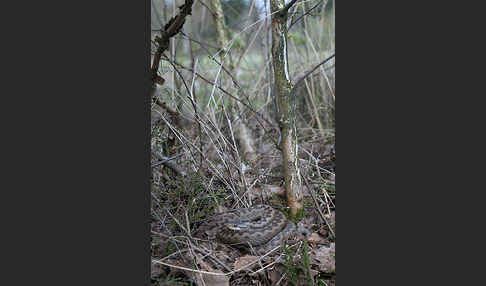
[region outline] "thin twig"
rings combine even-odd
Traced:
[[[331,59],[335,57],[335,54],[332,55],[324,60],[308,71],[300,78],[298,79],[294,85],[294,86],[291,91],[291,94],[295,94],[296,91],[298,86],[303,82],[303,80],[318,68],[322,65],[324,64]]]
[[[303,181],[306,186],[308,189],[309,193],[310,193],[316,208],[322,220],[325,222],[333,236],[335,236],[335,234],[332,228],[328,222],[325,218],[324,214],[322,212],[319,207],[317,200],[315,196],[314,191],[309,185],[306,180],[304,176],[303,179],[304,179]]]
[[[305,16],[311,12],[313,10],[319,6],[324,0],[321,0],[321,1],[317,3],[317,4],[312,7],[305,13],[298,18],[289,25],[288,30],[290,30],[292,26]],[[328,1],[327,0],[323,7],[325,7],[326,6]]]
[[[164,159],[164,160],[157,162],[153,164],[152,165],[151,167],[153,168],[160,165],[175,159],[183,155],[182,153],[180,154],[178,154],[172,157]]]

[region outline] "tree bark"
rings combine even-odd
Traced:
[[[274,75],[274,81],[275,95],[277,100],[278,114],[278,120],[281,132],[281,146],[283,161],[283,166],[285,181],[284,186],[286,194],[287,204],[290,209],[290,216],[295,217],[302,209],[302,193],[297,154],[298,147],[295,120],[295,93],[291,93],[292,87],[289,77],[287,46],[287,12],[289,7],[285,7],[285,0],[270,0],[270,7],[272,15],[272,55]]]

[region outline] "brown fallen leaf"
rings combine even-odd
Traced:
[[[273,269],[273,270],[268,271],[268,275],[267,276],[271,283],[271,285],[277,285],[282,278],[285,272],[285,270],[283,266],[281,265],[276,265]]]
[[[196,281],[197,285],[201,286],[205,285],[218,286],[229,286],[229,277],[225,275],[215,275],[199,273],[196,273]],[[213,272],[219,273],[223,273],[222,271],[218,270],[214,270]]]
[[[322,236],[315,232],[313,232],[313,234],[312,232],[307,240],[308,242],[313,243],[320,243],[325,241],[325,240]]]
[[[335,243],[331,243],[330,246],[323,246],[319,248],[312,251],[311,256],[311,257],[318,266],[321,271],[325,273],[331,274],[335,273],[336,269],[335,268]]]
[[[210,285],[219,286],[229,286],[229,277],[226,275],[216,275],[204,273],[195,272],[186,270],[184,270],[185,274],[195,280],[198,286]],[[223,274],[222,270],[214,269],[207,263],[198,255],[195,256],[196,260],[199,265],[199,270],[209,272],[215,273],[219,273]],[[186,254],[186,257],[190,258],[190,254]]]
[[[247,255],[237,258],[233,265],[234,266],[234,270],[236,270],[240,269],[246,265],[247,265],[257,260],[260,257],[250,255]],[[259,263],[254,263],[247,268],[250,269],[251,269],[259,265],[257,264]]]

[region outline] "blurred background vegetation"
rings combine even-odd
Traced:
[[[230,44],[230,51],[236,66],[235,76],[251,97],[250,101],[256,108],[265,107],[271,109],[274,104],[268,104],[271,91],[270,38],[269,2],[246,0],[222,0],[226,29]],[[288,39],[288,55],[290,78],[293,82],[307,70],[335,52],[335,22],[334,1],[311,0],[298,3],[290,12]],[[191,15],[186,20],[183,31],[171,40],[171,45],[167,54],[178,63],[191,68],[197,58],[197,72],[209,80],[215,80],[220,66],[210,57],[218,55],[215,26],[209,1],[195,1]],[[299,90],[299,100],[297,104],[302,116],[302,126],[317,128],[315,114],[314,104],[328,133],[332,133],[334,126],[334,59],[311,76]],[[152,39],[156,36],[162,25],[178,12],[178,7],[183,4],[183,0],[152,0]],[[160,71],[167,84],[159,91],[165,100],[176,105],[177,98],[186,92],[177,82],[177,76],[170,64],[162,60]],[[211,85],[203,81],[197,80],[194,84],[195,95],[201,108],[207,107],[212,89]],[[184,75],[191,79],[191,71],[181,70]],[[190,107],[183,103],[181,108],[187,108],[189,113]],[[223,98],[219,103],[228,103]]]

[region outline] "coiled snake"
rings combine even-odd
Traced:
[[[253,207],[236,209],[216,214],[208,218],[198,229],[195,234],[196,237],[206,237],[210,239],[215,239],[219,242],[236,246],[240,248],[246,248],[253,247],[257,252],[261,253],[269,250],[281,244],[290,234],[296,230],[295,224],[287,219],[283,213],[267,205],[258,205]]]

